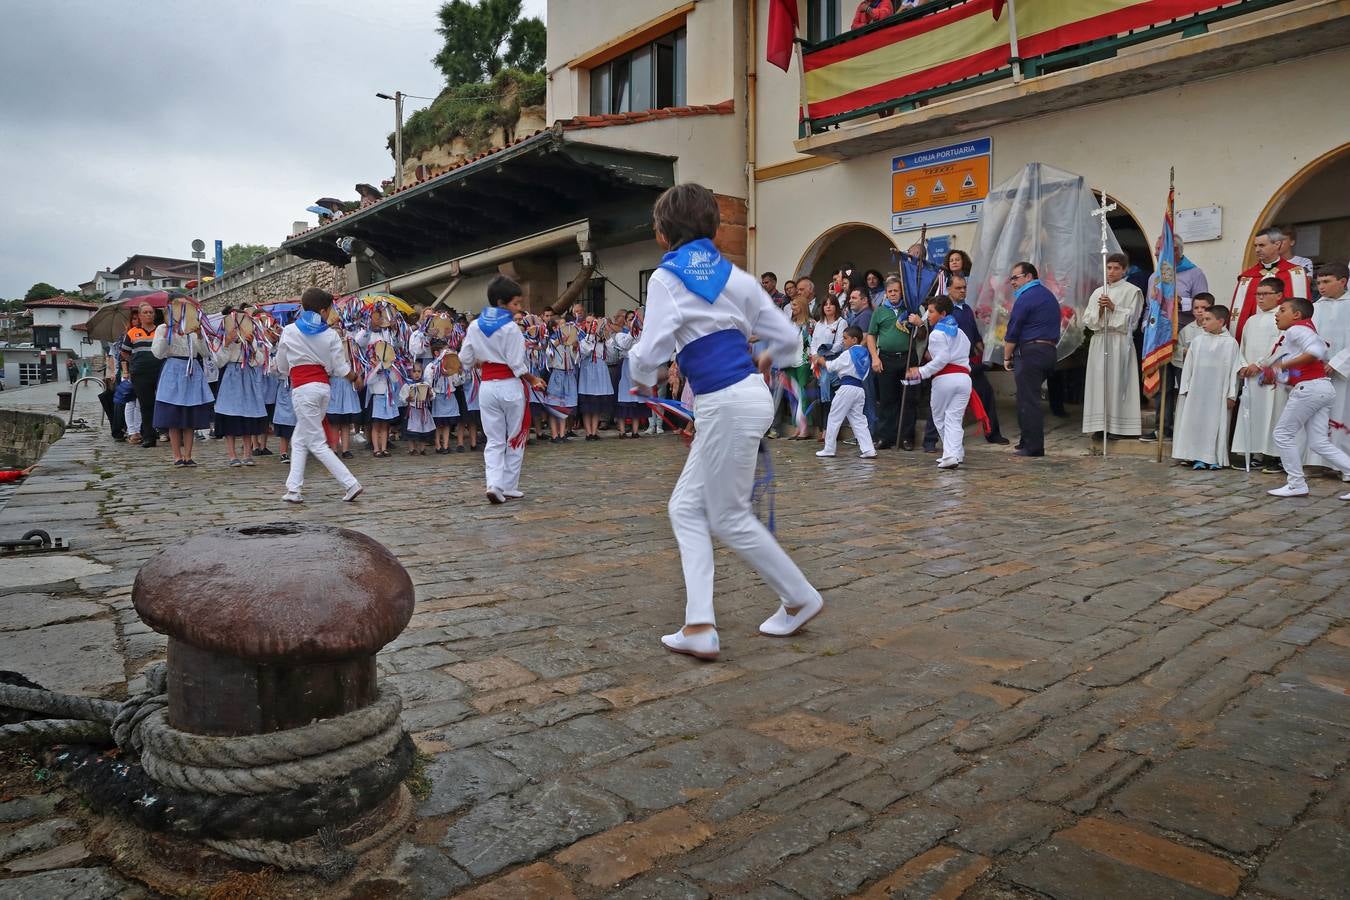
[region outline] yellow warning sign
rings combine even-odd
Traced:
[[[891,161],[892,191],[892,231],[896,233],[920,229],[925,225],[953,224],[977,220],[990,187],[992,139],[986,137],[893,157]]]
[[[940,206],[983,200],[989,191],[990,156],[983,155],[967,159],[910,170],[895,171],[892,175],[893,213],[907,213]],[[948,185],[959,185],[953,191]]]

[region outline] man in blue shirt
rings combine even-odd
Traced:
[[[973,310],[966,302],[967,294],[967,280],[963,276],[954,275],[949,279],[948,294],[953,303],[952,314],[961,330],[969,339],[971,347],[971,369],[972,387],[988,415],[991,429],[985,440],[992,444],[1008,444],[1008,439],[1001,434],[996,408],[996,398],[983,364],[984,345]],[[924,451],[935,452],[938,440],[937,430],[930,417],[925,429],[924,440]]]
[[[1005,333],[1004,367],[1014,372],[1021,439],[1016,452],[1018,456],[1044,457],[1044,424],[1040,401],[1040,387],[1053,373],[1057,360],[1057,347],[1061,331],[1060,307],[1056,298],[1039,280],[1035,265],[1023,260],[1014,265],[1009,279],[1015,291],[1014,303]]]

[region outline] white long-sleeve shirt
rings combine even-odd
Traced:
[[[490,336],[485,335],[476,319],[468,327],[459,355],[464,369],[472,369],[487,361],[507,365],[517,377],[528,375],[530,371],[526,357],[524,337],[517,324],[513,322],[505,324]]]
[[[870,356],[868,356],[868,363],[864,370],[863,375],[859,376],[851,354],[851,347],[843,351],[837,356],[827,362],[826,369],[837,376],[841,377],[853,377],[864,381],[871,375]],[[856,344],[853,346],[862,346]]]
[[[292,368],[303,365],[321,365],[331,378],[344,378],[352,371],[342,339],[331,327],[315,335],[306,335],[293,322],[284,328],[277,345],[274,360],[277,373],[283,377],[288,377]]]
[[[651,386],[655,383],[659,368],[690,343],[713,333],[733,329],[740,331],[749,340],[752,335],[757,338],[757,349],[768,353],[776,366],[786,369],[801,362],[802,344],[800,330],[785,318],[755,277],[734,266],[731,275],[719,296],[711,303],[689,291],[675,274],[658,268],[649,279],[646,314],[642,335],[628,353],[629,370],[634,383]]]
[[[969,372],[970,341],[968,337],[958,328],[954,335],[949,335],[942,330],[933,328],[929,337],[928,350],[931,360],[920,368],[920,376],[925,379],[930,379],[948,365],[954,363]]]
[[[208,356],[208,349],[200,334],[180,334],[176,332],[169,334],[167,324],[160,324],[156,329],[152,339],[151,352],[156,358],[181,357],[185,358],[195,356],[204,359]]]
[[[810,355],[815,355],[821,352],[822,345],[827,353],[837,353],[843,351],[843,333],[847,327],[847,321],[842,317],[831,323],[823,321],[816,322],[812,331],[809,350]]]

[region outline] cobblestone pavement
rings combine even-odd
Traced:
[[[889,451],[877,462],[814,459],[815,444],[776,443],[778,534],[828,600],[827,613],[798,637],[775,641],[754,631],[777,601],[740,563],[719,550],[718,598],[724,657],[713,665],[663,653],[656,639],[681,621],[683,594],[664,505],[684,452],[674,437],[529,449],[521,502],[496,508],[481,502],[479,455],[355,460],[368,493],[353,507],[316,471],[303,509],[279,503],[283,466],[273,458],[252,469],[224,469],[220,442],[207,443],[197,472],[167,468],[168,451],[113,446],[104,435],[68,433],[0,513],[0,535],[44,523],[73,541],[73,554],[0,562],[0,665],[58,689],[121,697],[165,646],[130,610],[129,589],[139,562],[170,541],[211,526],[296,519],[358,527],[397,552],[417,584],[418,606],[409,629],[381,655],[381,667],[407,698],[405,723],[427,755],[431,788],[388,876],[403,897],[796,897],[1347,898],[1350,712],[1350,578],[1345,537],[1350,511],[1329,479],[1313,482],[1314,499],[1268,501],[1269,477],[1163,468],[1125,455],[1018,460],[980,442],[961,471],[939,475],[930,456]],[[138,893],[83,849],[77,803],[58,794],[0,798],[0,897],[112,897]]]

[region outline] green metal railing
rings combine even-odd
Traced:
[[[842,123],[870,116],[910,111],[923,102],[995,82],[1013,79],[1019,67],[1022,78],[1031,78],[1112,58],[1122,49],[1180,34],[1183,39],[1205,34],[1213,24],[1287,3],[1293,0],[1234,0],[1209,10],[1115,36],[1075,46],[1044,55],[1009,59],[1008,64],[995,70],[818,119],[802,118],[799,131],[801,137],[823,132]],[[802,43],[803,61],[818,51],[847,44],[867,34],[902,23],[920,20],[941,11],[962,5],[970,0],[935,0],[917,8],[813,44]],[[806,108],[804,95],[801,108]]]

